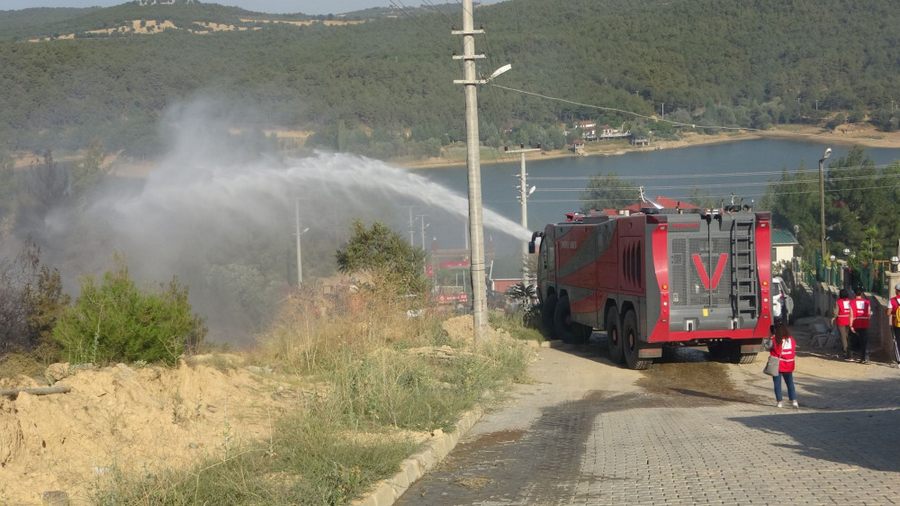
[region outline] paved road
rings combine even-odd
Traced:
[[[519,386],[510,399],[479,422],[444,463],[409,489],[398,505],[741,504],[900,504],[900,371],[881,365],[862,366],[810,355],[799,356],[797,377],[801,409],[775,409],[770,378],[761,374],[761,362],[743,366],[707,362],[705,353],[689,349],[642,373],[612,367],[595,343],[591,346],[541,350],[539,359],[532,367],[533,384]]]

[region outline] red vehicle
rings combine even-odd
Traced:
[[[767,212],[754,212],[745,207],[734,206],[721,210],[643,208],[639,212],[592,216],[569,213],[565,222],[547,225],[544,232],[534,232],[529,249],[534,254],[536,240],[541,237],[538,264],[538,288],[544,327],[568,342],[585,342],[595,328],[607,331],[610,358],[633,369],[646,369],[666,346],[707,346],[711,355],[741,363],[751,363],[760,350],[762,339],[770,335],[772,321],[770,295],[771,265],[771,215]]]

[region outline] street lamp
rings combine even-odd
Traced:
[[[818,163],[819,175],[820,197],[820,227],[821,249],[821,256],[824,262],[826,250],[825,208],[824,187],[824,161],[830,157],[832,151],[829,146],[824,152]]]
[[[485,32],[474,27],[474,0],[462,0],[463,16],[463,30],[454,30],[450,33],[463,36],[463,55],[453,55],[453,58],[463,60],[464,80],[454,80],[454,84],[464,85],[465,101],[468,191],[470,238],[471,249],[470,256],[470,267],[473,290],[473,309],[474,339],[477,344],[481,344],[486,338],[485,329],[487,322],[486,285],[484,259],[484,243],[482,198],[477,101],[477,85],[483,85],[509,70],[512,66],[508,64],[497,69],[486,79],[478,79],[476,73],[476,60],[485,56],[475,54],[475,35]]]
[[[514,154],[520,154],[521,159],[520,166],[518,189],[520,193],[518,197],[521,208],[521,225],[524,229],[528,230],[528,218],[527,201],[529,196],[536,190],[536,185],[529,188],[527,184],[526,161],[526,153],[533,152],[539,152],[543,148],[524,148],[524,144],[518,149],[511,150],[507,147],[503,148],[507,153]],[[529,276],[528,267],[528,242],[522,243],[522,281],[527,284]]]

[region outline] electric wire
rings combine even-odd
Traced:
[[[759,193],[741,194],[741,198],[754,197],[820,194],[819,189],[811,190],[783,192],[775,192]],[[887,189],[896,190],[900,189],[900,183],[892,185],[862,186],[857,187],[834,189],[826,189],[824,193],[836,193],[860,190],[879,189]],[[596,199],[589,198],[569,199],[533,199],[529,199],[529,204],[536,203],[575,203],[592,202]],[[697,198],[697,195],[678,195],[667,197],[671,199],[689,201],[693,198]],[[700,195],[701,198],[708,199],[726,199],[732,197],[732,195]],[[618,202],[627,202],[631,203],[635,202],[636,198],[611,198],[603,200]],[[513,202],[513,200],[508,200],[505,202]]]
[[[760,131],[762,130],[750,127],[734,127],[688,123],[670,120],[653,116],[646,115],[635,112],[617,108],[584,103],[525,90],[515,88],[494,83],[488,83],[490,86],[501,89],[526,95],[582,107],[618,113],[632,116],[657,122],[665,123],[677,126],[689,127],[695,129],[727,130],[742,131]]]
[[[789,181],[756,181],[741,183],[742,182],[719,183],[706,183],[701,186],[704,188],[734,187],[736,185],[742,187],[748,187],[778,185],[814,184],[816,181],[808,180],[793,180]],[[620,186],[615,189],[628,190],[638,190],[642,187],[645,191],[649,190],[653,191],[679,189],[686,189],[699,188],[695,183],[688,185],[661,185],[639,186]],[[893,178],[900,178],[900,173],[896,174],[882,175],[849,176],[829,178],[828,182],[837,181],[875,180],[878,179],[882,180]],[[581,192],[590,191],[597,188],[586,187],[584,188],[542,188],[542,192]]]
[[[725,173],[716,173],[711,171],[714,169],[706,169],[705,172],[686,174],[663,174],[632,176],[623,177],[616,174],[611,174],[623,181],[638,180],[679,179],[709,178],[711,173],[714,173],[716,179],[736,177],[754,177],[786,174],[795,176],[804,175],[818,176],[817,169],[810,169],[794,171],[776,170],[752,171]],[[529,179],[547,181],[589,181],[602,176],[602,174],[593,176],[536,176]],[[900,168],[895,162],[890,164],[831,167],[826,170],[830,172],[835,171],[872,169],[884,169],[894,167]],[[872,175],[868,177],[877,177],[877,175]]]

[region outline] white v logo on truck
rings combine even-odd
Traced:
[[[699,253],[693,253],[692,258],[693,262],[703,285],[706,290],[716,289],[717,288],[727,262],[728,253],[724,253],[720,254],[712,279],[710,280],[708,272],[703,264],[702,259]]]

